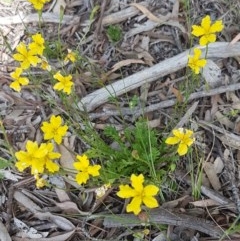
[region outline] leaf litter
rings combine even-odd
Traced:
[[[51,38],[57,37],[60,4],[64,9],[63,25],[60,30],[61,37],[67,41],[66,48],[78,45],[81,52],[94,63],[96,72],[103,76],[107,73],[112,77],[105,80],[111,83],[119,79],[131,76],[166,59],[170,59],[188,49],[190,31],[187,21],[194,19],[194,22],[210,12],[217,18],[222,18],[226,23],[226,31],[220,37],[220,41],[227,41],[233,46],[238,46],[239,38],[238,22],[240,9],[239,2],[212,1],[198,0],[186,10],[183,1],[129,1],[111,0],[102,9],[102,18],[96,17],[95,21],[89,22],[90,12],[99,1],[53,1],[54,5],[47,5],[43,17],[45,34]],[[190,188],[190,178],[187,165],[179,164],[179,170],[183,175],[176,172],[176,178],[179,182],[179,193],[175,196],[170,196],[160,208],[142,219],[148,218],[156,224],[166,224],[168,232],[149,225],[150,234],[143,236],[142,240],[157,240],[166,235],[171,240],[204,240],[224,237],[223,230],[228,229],[239,213],[239,152],[240,146],[239,129],[239,89],[237,85],[240,79],[238,56],[229,58],[213,59],[204,71],[205,79],[190,97],[186,114],[181,119],[178,125],[195,124],[201,140],[197,148],[204,148],[203,153],[208,153],[203,159],[203,171],[207,181],[201,187],[201,198],[194,201]],[[6,240],[53,240],[119,240],[126,240],[133,238],[134,234],[144,230],[139,219],[130,214],[121,214],[123,207],[116,197],[114,188],[108,189],[100,200],[96,200],[95,189],[84,189],[74,184],[70,176],[67,180],[57,177],[52,181],[56,189],[47,188],[41,191],[35,189],[33,180],[28,180],[29,176],[18,173],[6,167],[0,185],[2,201],[0,207],[1,219],[0,228]],[[16,150],[23,146],[27,139],[42,138],[39,129],[39,123],[55,110],[49,109],[31,89],[24,89],[22,94],[15,93],[7,87],[10,82],[9,72],[14,68],[9,49],[1,47],[1,73],[0,112],[9,142]],[[183,94],[186,90],[181,89],[181,79],[186,75],[182,69],[175,73],[172,72],[140,88],[139,92],[133,89],[128,91],[128,98],[138,94],[144,102],[150,126],[162,130],[165,123],[170,121],[169,116],[174,116],[173,104],[184,102]],[[25,35],[24,24],[29,25],[29,31],[33,33],[37,25],[38,17],[26,1],[20,1],[7,7],[1,2],[2,11],[0,15],[1,45],[7,42],[13,50]],[[109,124],[122,127],[122,122],[112,118],[116,113],[110,103],[103,103],[88,115],[96,115],[92,124],[102,128]],[[83,152],[76,139],[67,140],[59,147],[63,158],[59,161],[64,167],[72,168],[73,158],[72,151]],[[119,24],[123,32],[123,39],[113,47],[104,34],[106,26]],[[86,71],[79,79],[79,94],[83,97],[98,89],[88,79],[90,71]],[[130,109],[122,109],[126,117],[132,125],[137,117],[132,118]],[[7,148],[1,144],[1,158],[8,158]],[[127,99],[122,91],[121,106],[127,106]],[[100,29],[98,37],[94,36],[99,21]],[[239,232],[235,232],[230,238],[239,238]],[[63,105],[56,108],[66,112]],[[81,41],[83,34],[87,34],[87,38]],[[110,115],[103,112],[108,109]],[[210,87],[209,93],[205,90]],[[197,101],[192,104],[193,98]]]

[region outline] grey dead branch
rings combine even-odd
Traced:
[[[182,53],[175,56],[171,58],[165,60],[151,67],[147,68],[142,71],[117,81],[91,93],[86,96],[78,103],[78,107],[82,110],[87,110],[85,111],[91,112],[102,104],[106,103],[110,97],[116,97],[128,92],[141,86],[146,83],[150,83],[159,79],[159,78],[175,72],[184,68],[187,66],[188,58],[189,53],[192,52],[192,49],[188,49]],[[229,45],[229,43],[225,42],[215,42],[217,43],[209,44],[208,50],[208,58],[225,58],[232,57],[240,55],[240,42],[233,45]],[[204,57],[206,51],[205,47],[198,47],[202,49],[202,57]],[[169,100],[174,103],[172,105],[177,101],[174,100]],[[226,92],[227,88],[226,89],[222,92]],[[207,96],[207,90],[206,93]]]
[[[148,221],[146,223],[142,221],[137,217],[131,214],[122,214],[117,216],[113,215],[110,215],[104,218],[104,226],[108,228],[113,227],[128,227],[128,228],[141,225],[147,225],[151,223],[172,225],[181,226],[188,228],[194,229],[209,235],[212,237],[219,238],[224,234],[223,230],[212,222],[201,218],[197,218],[192,216],[179,213],[175,213],[159,208],[149,212]]]

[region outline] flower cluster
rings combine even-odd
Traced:
[[[45,43],[43,36],[39,33],[32,36],[32,41],[27,45],[22,42],[16,47],[16,52],[17,53],[13,54],[13,59],[20,63],[20,67],[16,68],[10,75],[13,79],[13,81],[10,85],[11,88],[20,93],[22,86],[28,85],[29,81],[28,77],[21,77],[23,71],[29,69],[31,66],[36,67],[40,64],[39,67],[50,72],[52,69],[44,55]],[[59,71],[53,75],[53,78],[58,81],[53,87],[55,90],[62,91],[69,95],[71,92],[73,84],[72,77],[71,75],[63,76]],[[77,55],[72,50],[68,49],[68,53],[64,60],[65,65],[70,61],[75,63]],[[43,4],[43,1],[33,1],[39,4]]]
[[[23,172],[26,168],[30,167],[31,169],[31,173],[32,175],[41,174],[45,172],[46,170],[51,173],[57,172],[59,169],[59,165],[56,163],[52,161],[61,157],[61,153],[53,152],[54,148],[53,144],[51,143],[42,143],[39,147],[37,142],[27,141],[26,146],[26,151],[22,151],[22,150],[15,153],[15,155],[18,161],[14,164],[20,172]]]
[[[20,92],[22,86],[28,85],[29,81],[28,77],[23,77],[21,76],[23,72],[23,71],[29,69],[31,66],[36,67],[39,63],[43,62],[41,58],[43,54],[43,52],[45,48],[45,43],[44,39],[40,33],[38,33],[32,36],[32,42],[27,45],[22,42],[16,47],[16,52],[17,53],[13,54],[13,59],[17,61],[17,63],[18,61],[20,66],[15,69],[15,71],[10,74],[14,81],[10,84],[10,87],[15,90],[15,91]]]
[[[221,32],[223,29],[223,24],[221,20],[214,22],[216,23],[211,24],[211,20],[209,15],[208,15],[202,19],[201,24],[200,26],[196,25],[192,25],[192,35],[197,36],[195,37],[200,37],[199,44],[202,46],[209,45],[207,44],[212,43],[216,41],[216,33]],[[203,68],[206,64],[207,63],[206,59],[200,59],[202,52],[199,48],[194,48],[194,54],[195,55],[187,57],[189,58],[188,65],[195,73],[195,74],[199,74],[201,68]]]
[[[33,4],[33,6],[36,10],[41,11],[42,10],[45,3],[50,2],[50,0],[28,0],[29,2]]]
[[[130,180],[131,178],[131,187],[128,185],[120,185],[119,188],[120,189],[117,193],[118,196],[122,198],[132,198],[131,202],[127,205],[126,211],[128,212],[132,212],[136,215],[137,215],[141,212],[141,208],[142,202],[146,207],[150,208],[154,208],[158,207],[158,203],[156,199],[152,196],[154,196],[158,193],[159,189],[159,188],[154,185],[148,185],[144,187],[143,184],[144,180],[144,176],[141,174],[137,176],[134,174],[132,174]]]
[[[57,152],[54,152],[54,146],[52,142],[38,144],[37,142],[27,141],[26,146],[26,151],[19,151],[15,153],[17,160],[18,161],[14,164],[21,173],[27,168],[31,168],[31,174],[34,175],[36,182],[36,187],[40,188],[46,185],[46,179],[38,176],[47,173],[54,173],[58,172],[60,168],[58,164],[53,161],[61,157],[61,154]],[[99,172],[102,166],[98,165],[90,165],[89,158],[85,155],[77,155],[76,157],[77,161],[73,163],[74,168],[78,171],[76,178],[76,182],[80,185],[85,184],[91,176],[95,177],[100,175]],[[44,140],[54,140],[57,144],[61,144],[63,136],[65,135],[68,129],[67,125],[62,125],[62,118],[59,116],[52,115],[49,122],[43,122],[41,128],[44,134]]]
[[[84,184],[89,180],[90,176],[90,175],[94,177],[99,176],[99,171],[101,168],[101,166],[99,165],[90,165],[90,163],[88,157],[85,155],[77,155],[77,161],[73,163],[74,168],[80,172],[77,174],[75,179],[76,181],[79,185]]]
[[[194,143],[193,132],[193,131],[186,129],[180,128],[172,131],[172,132],[174,136],[172,137],[168,137],[165,142],[166,144],[173,145],[178,144],[178,148],[177,151],[180,156],[184,155],[188,152],[188,148]]]

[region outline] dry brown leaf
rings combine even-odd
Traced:
[[[193,202],[189,202],[192,204],[197,207],[203,207],[216,206],[220,205],[217,201],[210,199],[206,199],[204,200],[197,201]]]
[[[227,116],[223,115],[220,111],[216,111],[215,116],[218,121],[223,125],[224,125],[231,130],[235,129],[234,128],[234,123],[227,118]]]
[[[168,20],[171,16],[171,14],[169,14],[165,16],[160,16],[158,17],[153,14],[144,6],[140,4],[136,3],[132,3],[129,5],[133,6],[137,8],[146,16],[152,21],[158,23],[162,23]]]
[[[48,220],[49,222],[53,222],[55,224],[61,229],[67,231],[69,231],[74,230],[75,226],[66,218],[60,216],[54,215],[49,212],[44,212],[46,213],[41,212],[37,212],[33,215],[37,218],[41,220]]]
[[[178,21],[179,7],[179,0],[176,0],[173,6],[172,13],[172,19],[177,20]]]
[[[177,207],[181,207],[179,206],[183,207],[182,204],[183,202],[185,207],[186,205],[186,204],[193,200],[192,197],[188,196],[190,195],[186,195],[182,197],[172,201],[164,202],[161,207],[165,209],[172,209]]]
[[[75,158],[71,151],[68,150],[70,149],[68,149],[63,145],[59,145],[58,147],[60,154],[61,152],[60,163],[63,168],[70,169],[74,169],[73,164],[73,163],[75,159]]]
[[[0,240],[5,241],[11,241],[12,240],[5,226],[1,221],[0,219]]]
[[[55,187],[55,191],[60,202],[63,202],[70,201],[70,199],[66,191],[62,189],[56,188]]]
[[[76,204],[77,203],[75,203],[71,201],[67,201],[60,203],[56,202],[55,205],[61,209],[63,211],[68,214],[83,214],[83,212],[79,210]],[[88,215],[90,214],[86,212],[85,216],[86,215]]]
[[[240,40],[240,33],[236,35],[230,43],[232,45],[233,45]]]
[[[112,67],[113,69],[108,72],[107,75],[111,74],[122,67],[132,64],[145,64],[145,62],[141,60],[135,59],[126,59],[128,60],[123,60],[117,63]]]
[[[217,174],[221,173],[224,167],[224,164],[221,158],[219,157],[217,157],[214,162],[214,164],[213,162],[214,168]]]
[[[47,238],[43,238],[35,239],[24,238],[24,241],[57,241],[55,240],[59,241],[63,241],[70,240],[71,236],[74,234],[75,230],[73,230],[71,231],[63,234],[59,234],[59,231],[58,233],[57,231],[58,235]],[[23,239],[18,237],[13,237],[13,240],[16,241],[23,241]]]
[[[184,98],[183,97],[180,91],[179,90],[175,88],[171,85],[170,87],[170,91],[175,95],[179,103],[182,103]]]
[[[214,190],[216,191],[220,190],[221,186],[221,184],[217,175],[216,169],[215,168],[213,164],[209,162],[205,162],[204,165],[204,170]]]

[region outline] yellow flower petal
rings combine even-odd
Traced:
[[[217,21],[211,25],[210,30],[211,33],[220,32],[223,30],[224,26],[222,22],[222,20],[218,20],[220,21]]]
[[[174,145],[180,142],[180,139],[177,137],[168,137],[165,141],[165,143],[170,145]]]
[[[138,195],[137,197],[133,197],[132,201],[128,204],[126,208],[127,212],[132,212],[136,215],[138,215],[141,211],[141,206],[142,200]]]
[[[80,163],[82,168],[85,169],[89,166],[89,160],[87,156],[88,155],[83,154],[85,155],[77,155],[76,157],[79,162]]]
[[[14,89],[15,91],[20,92],[21,91],[21,87],[18,81],[14,81],[10,84],[10,88]]]
[[[89,174],[85,172],[79,172],[76,176],[75,181],[76,179],[76,181],[79,185],[83,184],[87,184],[86,183],[89,178]]]
[[[117,197],[118,196],[122,198],[130,198],[136,196],[137,192],[132,188],[128,185],[120,185],[119,188],[120,189],[117,193]]]
[[[53,173],[59,171],[59,165],[50,160],[46,161],[46,168],[49,172]]]
[[[193,29],[191,33],[193,33],[191,34],[197,37],[204,35],[205,31],[204,30],[201,26],[193,25],[192,28]]]
[[[130,180],[131,178],[131,184],[134,189],[138,192],[142,192],[143,190],[143,188],[144,176],[141,174],[137,176],[134,174],[132,174]]]
[[[186,144],[182,144],[180,143],[177,151],[180,156],[185,155],[187,153],[188,149],[188,148]]]
[[[210,30],[211,20],[209,15],[206,16],[202,19],[201,24],[202,28],[206,31],[205,32]]]
[[[88,169],[88,173],[93,176],[96,177],[94,176],[99,176],[100,175],[99,171],[101,168],[101,166],[99,165],[92,165],[94,166],[89,166]]]
[[[144,196],[153,196],[157,194],[159,190],[159,188],[154,185],[146,185],[148,186],[144,187],[143,194],[144,192]]]
[[[146,196],[143,198],[143,202],[146,207],[151,208],[155,208],[159,206],[158,202],[157,201],[154,197],[150,196]]]

